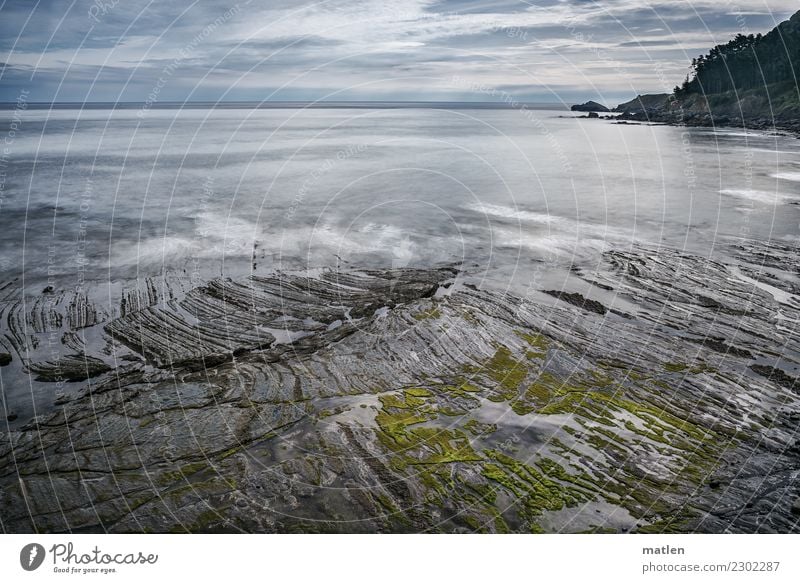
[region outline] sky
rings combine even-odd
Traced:
[[[800,8],[796,0],[437,0],[332,0],[316,2],[281,0],[151,0],[0,0],[0,101],[109,101],[149,102],[152,106],[169,101],[316,100],[512,101],[573,103],[593,99],[613,105],[638,94],[668,92],[686,76],[690,59],[739,33],[766,32]]]

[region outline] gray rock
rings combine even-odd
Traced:
[[[557,298],[563,301],[588,311],[603,315],[607,313],[607,308],[598,301],[586,298],[579,293],[572,293],[556,290],[546,290],[544,293]]]
[[[573,270],[598,299],[576,292],[549,292],[559,303],[459,285],[437,294],[456,274],[454,269],[331,272],[213,280],[197,288],[166,279],[137,293],[123,292],[119,305],[102,310],[61,290],[48,303],[10,305],[0,331],[27,360],[25,374],[40,376],[71,369],[74,385],[27,425],[9,430],[0,442],[0,517],[6,532],[256,532],[585,531],[602,524],[617,532],[799,532],[798,520],[783,498],[800,462],[795,435],[800,401],[789,373],[797,368],[800,343],[795,336],[775,334],[774,314],[779,310],[789,320],[800,319],[800,306],[779,301],[719,262],[678,250],[642,247],[607,252],[591,272]],[[743,254],[755,270],[767,255],[788,286],[797,285],[790,247],[750,246]],[[610,294],[625,302],[628,318],[607,317]],[[55,331],[68,354],[55,361],[45,339]],[[69,334],[85,325],[86,346]]]
[[[571,111],[580,112],[602,112],[606,113],[611,111],[603,105],[593,101],[588,101],[582,104],[578,104],[571,106]]]

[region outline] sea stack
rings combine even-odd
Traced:
[[[582,112],[611,112],[608,108],[594,101],[587,101],[586,103],[574,105],[571,107],[571,111]]]

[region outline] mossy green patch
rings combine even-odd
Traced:
[[[469,397],[481,392],[481,389],[470,383],[464,381],[454,385],[444,385],[438,386],[435,388],[445,391],[451,395],[459,397]]]
[[[179,481],[184,480],[200,471],[209,467],[208,463],[204,461],[199,461],[188,463],[175,470],[164,472],[159,475],[157,479],[159,484],[166,485]]]
[[[483,423],[475,419],[470,419],[465,423],[464,427],[467,431],[476,436],[487,436],[497,431],[497,424],[489,424]]]
[[[688,365],[683,363],[664,363],[663,368],[669,372],[677,373],[685,371],[688,367]]]
[[[514,412],[520,415],[524,415],[536,411],[541,411],[549,402],[558,389],[559,383],[551,373],[543,372],[538,375],[527,387],[522,396],[511,403],[511,407]]]
[[[414,315],[414,318],[419,321],[434,319],[437,319],[441,317],[441,310],[435,306],[420,312]]]
[[[497,384],[492,393],[488,398],[495,402],[508,401],[518,396],[519,388],[528,373],[528,365],[526,361],[514,358],[510,349],[501,345],[496,350],[493,356],[484,363],[483,367],[467,367],[468,371],[477,374],[484,374]]]
[[[470,529],[476,532],[480,532],[484,530],[482,523],[474,516],[467,515],[463,517],[464,522],[468,525]]]
[[[542,512],[559,510],[566,506],[571,506],[590,500],[593,496],[581,488],[576,487],[571,484],[563,484],[546,476],[535,468],[531,466],[518,461],[511,457],[496,450],[487,450],[483,453],[495,463],[484,463],[483,475],[489,479],[496,482],[513,494],[521,503],[521,515],[529,520],[540,516]]]
[[[528,359],[540,359],[546,357],[550,344],[550,340],[545,336],[541,334],[536,334],[519,331],[514,331],[518,336],[527,342],[531,349],[525,352]]]
[[[415,388],[410,388],[403,390],[406,396],[421,398],[422,397],[429,397],[433,394],[427,389],[419,387],[413,387]]]
[[[683,493],[706,481],[715,463],[715,433],[679,415],[681,410],[660,402],[669,387],[667,378],[632,376],[630,369],[617,362],[596,368],[580,368],[566,378],[516,354],[509,347],[498,345],[494,354],[480,366],[466,366],[474,381],[457,378],[453,382],[412,387],[380,396],[381,408],[376,418],[379,442],[387,449],[389,467],[402,480],[414,481],[425,492],[423,500],[433,508],[445,506],[462,509],[469,518],[453,519],[473,530],[502,531],[506,515],[516,530],[538,529],[542,512],[554,511],[599,498],[626,508],[635,517],[659,518],[671,510],[663,492]],[[569,447],[554,438],[548,442],[551,454],[524,463],[514,458],[517,454],[510,450],[481,449],[495,440],[496,427],[469,418],[457,429],[443,415],[464,415],[463,399],[478,404],[477,395],[482,392],[493,402],[505,401],[519,415],[567,414],[572,418],[562,430],[569,435],[580,444]],[[642,472],[635,464],[619,464],[638,448],[646,448],[665,457],[664,478]],[[495,505],[511,497],[517,503],[501,518]],[[588,447],[597,452],[594,459],[587,459],[579,449]],[[530,345],[545,344],[546,338],[525,338]],[[579,466],[569,463],[571,452],[579,452]],[[435,424],[447,423],[447,429]]]

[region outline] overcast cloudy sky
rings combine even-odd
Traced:
[[[683,79],[690,59],[739,32],[766,32],[799,8],[797,0],[439,0],[333,0],[314,2],[287,0],[193,1],[183,0],[0,0],[0,101],[14,101],[24,90],[29,101],[144,101],[155,96],[156,100],[340,100],[363,99],[491,101],[490,87],[521,100],[570,102],[592,98],[614,103],[640,92],[665,92]]]

